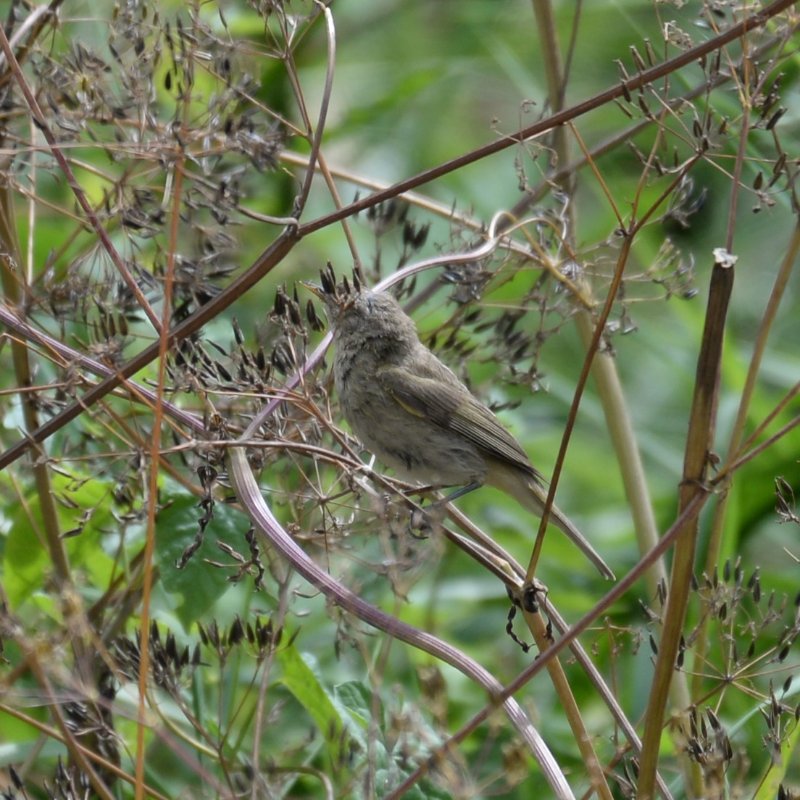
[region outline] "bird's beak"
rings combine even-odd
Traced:
[[[307,289],[311,292],[317,297],[324,302],[326,297],[321,286],[312,282],[308,281],[299,281],[300,285]]]
[[[302,286],[307,289],[319,299],[323,304],[331,319],[335,318],[345,310],[351,306],[355,299],[353,294],[346,295],[338,294],[338,288],[336,293],[327,292],[324,287],[309,281],[298,281]]]

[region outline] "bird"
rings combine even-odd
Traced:
[[[333,332],[334,359],[333,364],[334,385],[343,414],[356,437],[380,462],[394,470],[401,478],[442,488],[459,487],[444,499],[450,501],[484,485],[497,487],[539,518],[542,514],[546,497],[544,477],[533,466],[524,449],[484,403],[474,396],[459,378],[420,340],[415,324],[390,292],[368,290],[354,277],[354,286],[336,286],[331,271],[322,273],[322,286],[304,284],[324,302]],[[552,504],[549,520],[572,540],[606,578],[613,579],[614,574],[594,548],[561,510]]]

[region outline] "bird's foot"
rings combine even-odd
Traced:
[[[422,508],[418,506],[413,507],[409,519],[409,531],[411,535],[420,538],[428,538],[435,530],[441,526],[445,511],[444,504],[437,501],[426,508]]]

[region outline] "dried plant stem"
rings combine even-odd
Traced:
[[[83,632],[88,631],[79,593],[75,589],[68,557],[63,538],[45,448],[36,444],[30,455],[36,493],[41,519],[30,519],[31,527],[42,527],[42,534],[53,569],[65,626],[76,633],[70,637],[70,645],[74,654],[77,682],[89,695],[96,691],[94,652]],[[0,184],[0,241],[3,255],[0,259],[0,280],[5,298],[12,305],[21,306],[27,290],[14,217],[14,209],[10,186],[3,180]],[[23,388],[31,386],[33,382],[28,347],[15,337],[11,342],[12,361],[14,367],[16,386]],[[35,431],[39,423],[36,397],[34,393],[20,392],[20,402],[26,431]],[[99,781],[98,792],[103,793],[102,780],[86,763],[93,781]],[[83,758],[71,747],[71,758],[81,765]],[[53,713],[60,727],[64,723],[59,710],[54,707]],[[38,679],[43,677],[44,673],[31,664]],[[86,743],[93,747],[96,743],[94,736],[90,736]]]
[[[658,533],[642,462],[616,366],[611,357],[598,351],[599,341],[621,281],[634,233],[633,229],[623,245],[612,285],[598,320],[582,307],[576,315],[576,325],[587,355],[552,478],[552,482],[531,563],[535,563],[542,540],[548,507],[552,501],[571,429],[590,366],[596,382],[609,433],[620,468],[627,498],[631,507],[640,553],[645,554],[657,545]],[[544,51],[550,101],[556,111],[560,110],[563,97],[564,83],[550,0],[532,0]],[[554,144],[559,166],[569,163],[569,143],[566,137],[567,127],[562,125],[554,133]],[[655,596],[656,585],[667,575],[662,560],[657,560],[645,576],[651,596]],[[688,705],[688,688],[684,682],[677,682],[675,691],[682,706]],[[569,123],[592,169],[596,169],[575,127]],[[600,185],[606,193],[622,227],[624,223],[604,182],[600,179]],[[566,173],[561,180],[562,188],[568,192],[575,173]],[[559,694],[565,709],[570,710],[571,691]],[[570,214],[570,230],[567,241],[573,241],[575,226],[574,214]],[[584,753],[584,759],[589,766],[593,763],[591,755]],[[579,734],[576,740],[581,747],[581,739]],[[533,576],[529,565],[528,577]]]
[[[561,771],[538,733],[530,723],[519,705],[506,693],[496,679],[480,665],[447,643],[387,615],[348,590],[315,564],[296,544],[275,518],[264,501],[242,447],[232,447],[228,452],[231,482],[240,501],[265,542],[282,554],[302,576],[339,606],[376,628],[430,654],[454,667],[486,689],[492,698],[503,695],[502,704],[511,722],[536,757],[556,797],[569,798],[573,796]],[[405,782],[389,796],[399,797],[406,786]],[[492,708],[499,706],[492,702]]]
[[[37,6],[32,9],[30,14],[23,20],[14,32],[9,41],[10,47],[17,52],[17,59],[20,64],[25,62],[34,44],[47,24],[55,20],[57,11],[64,0],[52,0],[47,6]],[[13,71],[4,68],[0,77],[0,90],[13,78]],[[0,56],[0,68],[4,67],[5,58]],[[22,40],[27,36],[27,40],[23,45]]]
[[[449,540],[505,583],[506,587],[519,604],[523,608],[524,571],[520,564],[515,560],[492,539],[475,525],[472,520],[452,505],[448,504],[448,515],[477,545],[472,547],[472,542],[444,526],[443,531]],[[579,640],[571,640],[569,647],[574,657],[586,674],[607,706],[615,721],[623,731],[633,752],[638,755],[641,751],[641,743],[635,730]],[[541,610],[552,622],[555,629],[563,635],[568,632],[569,626],[552,602],[545,586],[539,593]],[[664,798],[670,798],[670,792],[659,775],[658,780],[659,790]],[[541,651],[549,646],[550,639],[539,640],[537,635],[537,645]]]
[[[593,357],[592,373],[597,383],[604,414],[621,469],[627,496],[632,506],[635,526],[641,553],[645,553],[655,545],[658,535],[642,464],[620,380],[613,359],[597,353],[598,334],[603,328],[616,291],[612,286],[604,311],[597,322],[583,307],[576,316],[576,324],[589,357]],[[533,0],[544,49],[552,57],[545,61],[551,103],[560,103],[563,90],[557,43],[548,40],[555,35],[549,0]],[[658,581],[667,575],[660,561],[647,576],[650,592],[654,595]],[[555,141],[560,165],[568,162],[569,152],[566,138],[562,137]],[[571,127],[587,161],[598,176],[593,160],[584,145],[576,128]],[[600,183],[617,215],[620,225],[624,223],[604,182],[600,178]],[[571,176],[568,172],[559,179],[566,189]],[[625,259],[621,258],[616,274],[621,277]],[[553,475],[553,483],[557,483],[557,475]]]
[[[635,137],[657,122],[660,118],[653,115],[637,121],[633,124],[614,133],[593,146],[590,152],[585,151],[581,156],[567,163],[559,164],[555,173],[544,178],[535,186],[528,189],[523,197],[514,205],[509,213],[514,218],[523,216],[533,206],[549,194],[553,183],[563,186],[567,179],[592,162],[635,139]],[[741,68],[742,59],[734,64],[727,70],[721,70],[713,75],[710,81],[706,77],[685,93],[664,103],[664,110],[673,112],[702,96],[708,94],[710,90],[731,81]],[[786,41],[786,37],[777,35],[770,38],[755,49],[747,57],[753,60],[760,60],[766,53],[777,45]]]
[[[0,305],[0,323],[16,333],[20,337],[38,345],[62,367],[68,364],[78,366],[96,376],[105,378],[116,375],[114,369],[99,361],[65,344],[34,327],[20,318],[5,306]],[[205,425],[201,417],[164,400],[164,407],[174,421],[198,433],[205,433]],[[152,408],[156,402],[155,393],[132,380],[125,380],[122,385],[132,400]]]
[[[712,270],[705,324],[697,364],[695,389],[687,439],[683,476],[679,494],[680,510],[686,510],[699,497],[708,493],[705,484],[715,425],[723,337],[728,305],[732,290],[734,273],[732,265],[723,259],[717,259]],[[641,800],[650,800],[654,795],[655,780],[665,708],[675,669],[691,587],[699,525],[695,515],[681,527],[676,543],[662,633],[646,715],[637,797]]]
[[[51,685],[47,670],[40,660],[39,653],[28,643],[19,639],[16,644],[22,647],[25,652],[27,662],[38,684],[47,698],[58,729],[72,761],[87,776],[96,796],[102,800],[113,800],[113,796],[105,782],[92,763],[97,751],[96,742],[88,746],[85,740],[83,748],[79,743],[68,720],[64,718],[63,705],[56,698],[56,693]]]
[[[552,110],[557,112],[562,110],[565,86],[560,46],[557,35],[555,17],[550,0],[532,0],[532,4],[539,41],[542,46],[542,63],[545,69],[549,104]],[[553,141],[553,148],[557,156],[559,164],[567,163],[568,149],[567,132],[564,126],[560,126],[552,131]]]
[[[547,661],[548,674],[558,696],[562,710],[572,731],[573,736],[590,779],[592,786],[598,797],[604,800],[612,800],[612,795],[601,763],[598,758],[577,703],[562,665],[557,656]],[[535,640],[540,653],[546,650],[551,641],[548,637],[546,627],[541,614],[523,610],[525,620]]]
[[[154,406],[149,455],[146,531],[142,568],[142,597],[140,651],[140,666],[138,678],[138,694],[135,775],[135,800],[144,800],[145,784],[145,746],[147,684],[150,673],[150,657],[149,642],[151,593],[154,583],[154,569],[153,558],[155,547],[162,426],[164,415],[163,399],[167,374],[167,360],[170,343],[169,331],[172,314],[172,301],[183,197],[185,156],[182,150],[172,165],[174,185],[173,189],[166,271],[163,289],[161,323],[155,328],[159,331],[158,348],[156,401]],[[191,94],[191,90],[184,93],[181,109],[181,131],[185,131],[188,123]],[[193,59],[189,59],[185,71],[188,86],[192,85]]]
[[[772,435],[758,445],[747,451],[747,442],[744,447],[745,452],[731,464],[729,471],[732,472],[738,469],[747,462],[751,461],[800,424],[800,416],[795,416]],[[768,416],[775,416],[780,408],[785,406],[800,393],[800,381],[798,381],[784,396],[779,403]],[[766,427],[763,423],[759,427]]]
[[[598,690],[617,724],[622,730],[629,743],[631,749],[638,757],[641,752],[641,742],[633,725],[618,702],[579,640],[575,639],[570,645],[570,650],[589,678]],[[548,596],[542,603],[543,610],[553,624],[554,629],[563,635],[569,630],[569,626],[550,602]],[[672,800],[672,796],[662,776],[658,774],[656,779],[660,794],[666,800]],[[650,570],[645,570],[646,576]]]
[[[604,416],[623,482],[634,525],[639,551],[643,554],[653,549],[658,541],[659,536],[641,456],[615,361],[607,353],[597,353],[592,366],[592,375],[595,380],[598,396],[604,411]],[[666,568],[663,558],[655,561],[644,576],[648,596],[655,598],[659,582],[666,582]],[[671,692],[674,703],[680,708],[687,708],[691,703],[689,688],[684,676],[679,673],[672,684]],[[576,316],[576,325],[586,347],[590,343],[594,325],[588,314],[581,312]],[[684,772],[694,772],[687,765]]]
[[[606,353],[597,353],[592,368],[592,376],[596,383],[597,393],[603,408],[607,428],[621,473],[628,503],[630,507],[640,553],[649,552],[657,543],[659,536],[648,485],[629,410],[614,359]],[[645,577],[648,595],[654,598],[659,581],[666,580],[666,570],[663,560],[655,563]],[[576,318],[576,325],[584,343],[588,347],[595,324],[587,313],[579,313]]]
[[[58,727],[52,727],[29,715],[22,713],[19,709],[0,702],[0,712],[25,724],[37,731],[48,740],[54,742],[61,742],[68,746],[72,746],[88,760],[95,763],[104,770],[114,774],[119,780],[133,784],[133,778],[118,766],[102,758],[90,748],[71,737],[62,733]],[[147,786],[147,796],[153,800],[170,800],[166,796],[157,791],[153,786]],[[99,797],[108,796],[98,792]]]
[[[613,360],[606,354],[598,353],[599,333],[604,329],[609,310],[609,299],[616,295],[616,288],[611,288],[601,317],[595,322],[582,312],[579,316],[578,325],[588,353],[596,355],[592,366],[605,416],[622,474],[628,500],[633,509],[635,528],[641,554],[650,551],[658,540],[658,533],[642,464],[621,385]],[[680,673],[674,676],[669,689],[678,708],[685,709],[690,705],[689,686],[684,675]],[[686,781],[686,787],[699,795],[702,791],[699,767],[683,756],[681,762]],[[674,183],[637,221],[631,223],[630,242],[678,183]],[[651,597],[656,595],[657,586],[667,576],[663,560],[658,560],[646,577]],[[579,134],[575,129],[576,138],[610,201],[613,206],[613,199],[591,158]],[[632,213],[635,221],[639,203],[639,194],[650,170],[644,169]],[[700,156],[698,152],[684,167],[682,173],[687,175]],[[621,278],[622,272],[619,267],[617,273]],[[615,206],[614,211],[620,217]]]
[[[674,543],[679,533],[691,520],[695,519],[706,502],[708,495],[699,491],[679,514],[677,519],[659,540],[655,548],[642,557],[637,565],[623,578],[588,612],[564,632],[562,636],[540,653],[539,657],[512,681],[502,692],[501,697],[509,697],[515,694],[524,686],[554,657],[567,647],[592,625],[599,617],[619,599],[624,596],[639,579]],[[491,711],[490,707],[485,707],[460,728],[458,732],[450,738],[454,741],[461,741],[485,721]],[[411,787],[418,778],[419,770],[407,778],[402,787]],[[401,797],[399,793],[391,797]]]
[[[747,32],[762,27],[771,19],[795,4],[796,0],[775,0],[775,2],[735,24],[722,33],[660,64],[640,72],[626,80],[624,87],[621,83],[526,127],[489,143],[395,184],[387,189],[361,199],[341,209],[306,223],[300,227],[300,234],[304,236],[340,220],[353,215],[496,153],[538,136],[622,97],[626,94],[648,85],[716,51],[731,42],[739,39]]]
[[[317,6],[325,21],[327,37],[327,59],[325,80],[316,125],[312,124],[300,83],[293,61],[287,57],[287,73],[295,93],[298,108],[301,113],[311,147],[309,159],[309,168],[306,172],[300,192],[295,200],[294,215],[299,216],[305,205],[309,195],[325,127],[332,90],[336,53],[336,36],[333,16],[329,8],[317,0]]]
[[[735,462],[742,455],[741,447],[751,403],[768,338],[793,270],[800,248],[800,225],[796,225],[773,286],[755,338],[754,346],[734,423],[728,444],[726,457],[728,465]],[[712,574],[719,561],[722,538],[730,494],[726,490],[719,494],[713,515],[705,568],[707,574]],[[703,664],[708,645],[706,618],[696,641],[694,651],[695,675],[692,688],[692,697],[697,698],[701,692],[703,680],[697,666]]]
[[[60,534],[59,522],[48,471],[46,452],[38,445],[31,454],[32,466],[44,527],[44,535],[59,587],[62,591],[67,590],[72,581],[67,555]],[[13,305],[19,305],[23,296],[21,258],[15,231],[13,204],[9,195],[9,186],[0,184],[0,240],[3,254],[0,258],[0,277],[6,299]],[[17,387],[30,387],[32,380],[27,347],[17,339],[12,339],[11,348]],[[36,408],[36,397],[24,391],[21,395],[21,405],[27,433],[38,428],[38,416]]]
[[[36,443],[44,441],[69,422],[73,420],[89,407],[124,383],[130,377],[153,361],[159,354],[158,339],[143,350],[78,399],[0,455],[0,470],[16,460]],[[288,228],[274,241],[273,241],[248,270],[233,281],[226,289],[168,332],[168,346],[173,346],[201,328],[208,321],[239,297],[282,260],[297,242],[296,228]]]

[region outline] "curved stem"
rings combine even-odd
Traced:
[[[511,722],[537,759],[556,797],[571,798],[572,793],[562,773],[545,744],[519,705],[493,676],[478,663],[447,643],[396,619],[371,605],[342,585],[314,563],[278,522],[264,500],[242,447],[231,447],[228,452],[231,482],[239,500],[267,546],[278,551],[300,575],[332,601],[368,624],[449,664],[480,685],[489,693],[491,709],[502,705]],[[493,699],[502,694],[506,695],[499,704]]]

